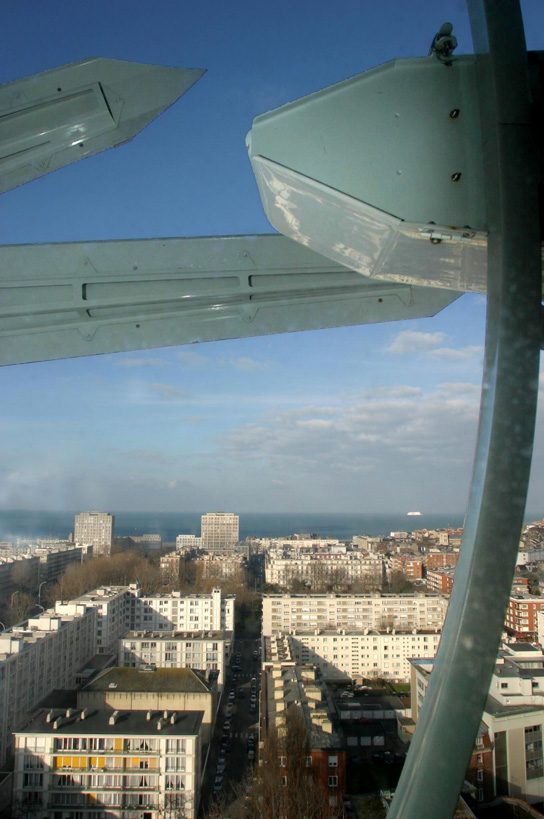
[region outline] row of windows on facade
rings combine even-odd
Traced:
[[[334,768],[338,767],[338,755],[328,755],[328,767]],[[279,758],[280,767],[287,767],[287,756],[283,755],[280,755]],[[305,756],[305,767],[312,767],[312,755]]]
[[[159,776],[150,774],[135,776],[123,776],[119,774],[108,774],[104,775],[96,774],[87,775],[83,774],[58,774],[53,776],[51,785],[53,789],[58,788],[79,787],[85,789],[95,789],[100,790],[114,788],[142,788],[153,789],[159,787],[160,781]],[[184,790],[186,786],[186,777],[180,774],[170,774],[165,776],[164,787],[168,789]],[[24,773],[23,788],[42,788],[44,783],[44,775],[40,773]]]

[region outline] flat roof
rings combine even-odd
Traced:
[[[97,676],[81,689],[83,693],[94,692],[117,691],[118,693],[127,692],[157,692],[190,693],[211,693],[211,686],[199,673],[189,668],[158,668],[154,670],[141,670],[136,668],[120,667],[115,667],[107,670]]]
[[[166,641],[177,639],[185,639],[193,641],[202,640],[217,640],[232,639],[233,631],[222,630],[214,631],[201,630],[197,632],[184,630],[182,631],[146,631],[142,629],[136,629],[127,633],[120,639],[124,640],[143,639],[161,640]]]
[[[23,734],[47,734],[54,733],[58,735],[94,736],[98,734],[125,735],[176,735],[194,736],[198,735],[204,714],[204,711],[188,711],[168,712],[168,719],[163,719],[160,732],[157,727],[158,720],[163,717],[163,711],[151,711],[151,717],[148,721],[146,711],[133,711],[119,710],[115,724],[111,725],[110,719],[115,711],[111,710],[90,710],[84,720],[80,718],[82,711],[77,709],[70,717],[66,718],[66,709],[52,709],[52,712],[44,708],[22,729],[14,733]],[[60,716],[61,724],[55,730],[54,723]],[[170,721],[170,717],[175,713],[174,725]],[[52,713],[52,719],[47,723],[48,713]]]

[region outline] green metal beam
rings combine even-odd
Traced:
[[[0,193],[76,161],[128,141],[181,96],[202,76],[204,70],[172,68],[93,57],[0,86]]]
[[[0,248],[0,364],[11,364],[224,339],[432,316],[460,296],[458,292],[374,281],[334,263],[281,235],[268,235],[7,246]]]
[[[479,727],[502,634],[515,566],[527,494],[535,425],[541,329],[541,278],[538,186],[540,169],[529,91],[529,75],[521,12],[518,0],[469,0],[469,9],[479,68],[479,92],[485,148],[485,178],[489,233],[488,307],[485,363],[479,433],[464,537],[443,635],[420,718],[389,815],[390,819],[449,819],[453,816]]]

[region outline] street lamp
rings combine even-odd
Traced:
[[[38,602],[41,606],[41,590],[43,586],[44,585],[45,585],[47,581],[43,581],[39,584],[38,591]]]
[[[15,596],[16,595],[21,593],[19,592],[21,591],[17,590],[13,592],[10,599],[10,605],[12,608],[13,604],[13,600]]]
[[[5,624],[1,621],[0,622],[0,626],[2,626],[2,630],[5,631],[6,629],[6,628]]]

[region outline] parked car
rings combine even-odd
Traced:
[[[249,709],[250,713],[255,713],[256,711],[256,704],[255,702],[251,702],[250,704],[250,708]]]
[[[352,698],[354,697],[354,693],[350,691],[347,690],[343,692],[342,691],[341,698]]]
[[[250,749],[248,752],[248,759],[249,761],[253,761],[255,758],[255,753],[253,749]]]
[[[234,700],[235,696],[235,691],[233,690],[232,689],[229,693],[228,698],[230,701]]]

